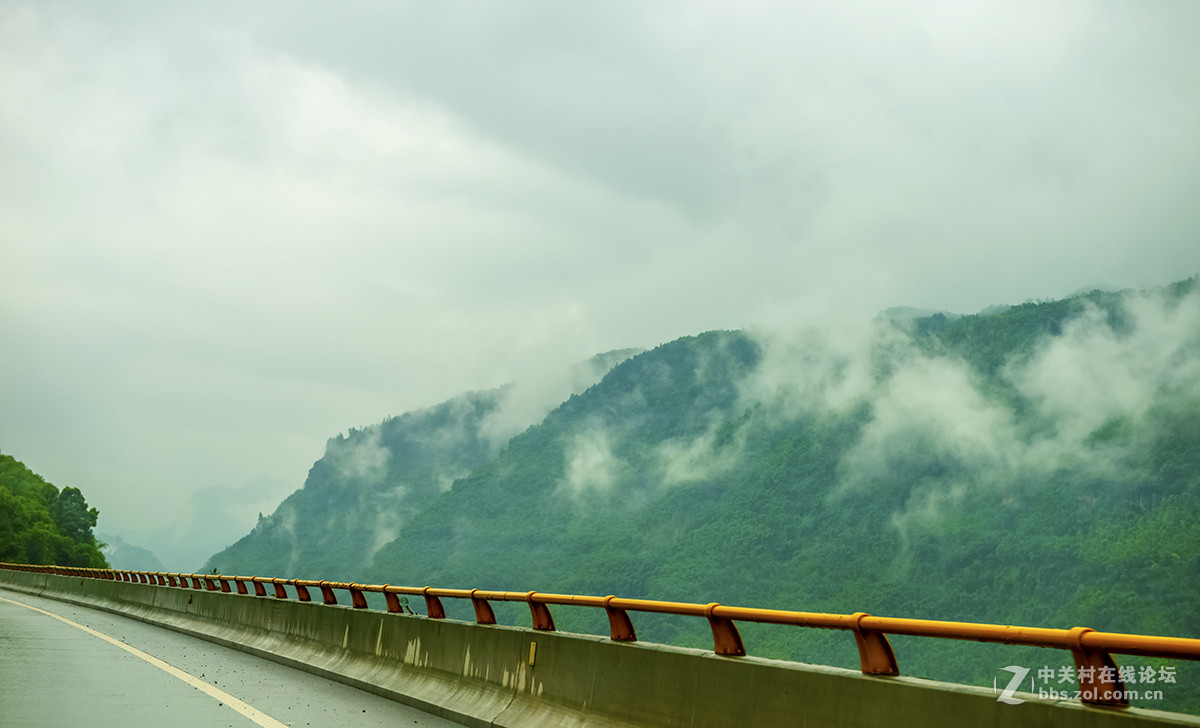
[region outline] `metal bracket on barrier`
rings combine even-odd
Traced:
[[[214,591],[219,590],[212,578],[206,576],[204,579],[205,589],[209,591]]]
[[[617,608],[611,606],[611,601],[617,598],[613,595],[609,595],[604,600],[604,607],[608,616],[610,628],[610,639],[614,641],[636,642],[637,638],[635,630],[626,610]]]
[[[388,591],[390,585],[385,584],[383,587],[383,593],[384,593],[387,606],[387,611],[391,613],[403,613],[402,607],[396,594]]]
[[[853,631],[860,656],[861,670],[864,674],[877,675],[899,675],[900,673],[894,654],[886,637],[882,632],[861,629],[861,620],[871,615],[864,612],[858,612],[851,615],[855,620]]]
[[[526,598],[529,604],[533,629],[544,631],[554,631],[556,630],[553,618],[546,604],[539,602],[535,602],[533,598],[537,593],[536,591],[531,591],[526,594]]]
[[[329,587],[327,581],[323,580],[318,585],[321,592],[324,604],[337,604],[337,600],[332,588]]]
[[[166,580],[162,572],[155,573],[155,578],[157,585],[162,586],[166,586],[167,584]]]
[[[237,593],[244,595],[249,593],[243,579],[239,577],[235,576],[233,579],[235,585]]]
[[[169,586],[174,587],[178,586],[178,583],[174,575],[170,574],[166,575],[167,582]]]
[[[715,616],[713,611],[721,605],[715,602],[706,605],[706,614],[712,631],[714,643],[714,650],[718,655],[731,656],[745,656],[746,652],[738,631],[732,620]]]
[[[220,590],[224,593],[230,593],[232,590],[230,585],[227,579],[223,578],[219,578],[218,581],[220,585]]]
[[[311,596],[306,587],[301,584],[297,581],[292,583],[297,592],[298,600],[302,602],[311,602]]]
[[[439,597],[430,594],[431,587],[427,586],[423,588],[423,594],[426,604],[426,608],[428,617],[434,619],[444,619],[446,615],[443,605]]]
[[[275,597],[279,599],[287,599],[288,596],[281,579],[276,578],[272,580],[275,592]]]
[[[496,624],[496,619],[492,608],[489,602],[485,599],[479,598],[475,596],[479,589],[473,589],[471,592],[471,599],[475,612],[477,624]]]
[[[1089,651],[1082,646],[1081,640],[1083,635],[1094,630],[1084,627],[1075,627],[1068,631],[1074,645],[1071,649],[1075,664],[1081,701],[1085,704],[1124,708],[1130,707],[1125,685],[1113,660],[1107,652]]]
[[[266,595],[266,591],[264,585],[260,581],[256,580],[253,582],[256,596],[265,597]]]
[[[365,597],[361,589],[358,588],[359,585],[355,583],[351,583],[349,586],[353,608],[358,609],[364,609],[368,607]]]

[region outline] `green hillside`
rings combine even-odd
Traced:
[[[465,436],[460,474],[449,488],[415,487],[422,494],[385,530],[366,511],[394,512],[386,493],[425,482],[398,469],[427,458],[377,432],[388,465],[353,478],[327,469],[340,452],[334,446],[293,499],[312,489],[329,528],[310,527],[303,538],[326,544],[327,558],[296,559],[296,543],[281,540],[241,559],[228,550],[210,561],[219,571],[275,573],[292,566],[315,578],[600,594],[845,613],[863,611],[876,614],[1200,637],[1200,290],[1193,279],[1149,292],[1096,292],[1063,300],[1019,305],[992,315],[881,319],[857,331],[832,326],[787,332],[713,332],[676,340],[629,359],[493,453],[472,445],[472,429],[408,419],[421,432]],[[989,685],[1004,664],[1056,667],[1071,662],[1067,653],[901,638],[893,641],[904,673]],[[750,653],[852,667],[858,664],[853,639],[841,633],[751,626],[744,631]],[[641,638],[701,646],[711,644],[703,620],[639,617]],[[1200,670],[1182,664],[1158,708],[1200,710]],[[559,628],[605,633],[604,615],[560,609]],[[337,559],[336,548],[370,536],[376,546],[369,562]],[[515,608],[505,613],[518,624],[529,617]],[[1125,657],[1120,664],[1159,664]]]
[[[531,393],[528,386],[512,385],[488,391],[467,393],[427,409],[408,413],[329,439],[324,456],[312,466],[303,488],[286,498],[275,512],[261,519],[251,533],[210,559],[205,567],[277,575],[337,574],[346,579],[364,579],[375,552],[399,536],[400,529],[436,502],[452,483],[493,458],[508,439],[541,417],[563,396],[586,388],[619,362],[638,352],[630,349],[602,353],[568,370],[544,388]]]
[[[11,456],[0,455],[0,561],[12,563],[49,564],[84,567],[108,567],[92,532],[98,518],[98,510],[89,507],[79,489],[68,487],[60,491]]]

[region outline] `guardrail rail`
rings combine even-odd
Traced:
[[[530,607],[533,630],[556,631],[550,605],[602,608],[607,613],[612,641],[637,642],[637,636],[629,612],[643,612],[707,618],[711,628],[716,655],[741,656],[747,654],[735,622],[749,622],[852,631],[858,648],[862,673],[870,675],[899,675],[901,671],[886,635],[903,635],[1069,649],[1075,662],[1081,703],[1121,708],[1129,705],[1124,683],[1111,654],[1120,654],[1191,660],[1200,660],[1200,639],[1099,632],[1089,628],[1057,629],[873,616],[866,613],[832,614],[638,599],[529,592],[493,591],[383,585],[246,576],[173,573],[0,563],[2,569],[138,583],[170,588],[195,589],[231,593],[289,599],[285,586],[292,586],[299,601],[312,602],[311,588],[319,590],[323,605],[339,605],[335,590],[348,591],[351,608],[368,609],[365,593],[383,593],[388,612],[401,613],[406,609],[399,596],[423,597],[428,619],[443,619],[447,616],[441,599],[471,600],[478,625],[497,624],[491,602],[524,602]]]

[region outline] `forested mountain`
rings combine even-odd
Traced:
[[[108,567],[92,532],[99,514],[95,508],[89,508],[80,490],[72,487],[59,489],[28,469],[25,465],[11,456],[0,455],[0,562],[89,567]]]
[[[507,440],[545,415],[562,398],[587,388],[618,362],[638,352],[629,348],[598,355],[555,378],[535,384],[515,384],[489,391],[468,393],[422,411],[410,412],[329,440],[323,457],[312,466],[303,488],[286,498],[273,514],[262,518],[250,534],[212,558],[204,569],[236,564],[246,572],[343,574],[348,578],[363,576],[377,551],[398,536],[403,525],[450,490],[452,483],[496,455]]]
[[[587,593],[837,612],[1200,636],[1200,286],[1195,278],[1150,292],[1099,292],[967,316],[884,316],[858,330],[831,326],[789,332],[723,331],[682,338],[628,359],[498,448],[480,437],[479,425],[496,406],[496,393],[474,394],[334,440],[305,485],[252,534],[208,563],[222,572],[449,586]],[[989,684],[1003,665],[1054,666],[1071,663],[1067,653],[899,638],[892,640],[905,673]],[[855,666],[854,640],[840,632],[746,627],[747,648],[755,654]],[[709,630],[702,620],[638,618],[643,639],[706,645]],[[1159,707],[1200,710],[1198,671],[1184,664]],[[604,632],[604,615],[560,609],[559,628]]]

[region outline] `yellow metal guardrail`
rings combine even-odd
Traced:
[[[446,615],[441,599],[471,600],[477,624],[496,624],[491,602],[524,602],[530,607],[533,630],[555,631],[550,605],[602,608],[607,612],[612,641],[634,642],[638,639],[628,612],[643,612],[702,617],[710,623],[716,655],[743,656],[746,652],[735,622],[751,622],[852,631],[859,651],[862,673],[872,675],[900,675],[899,667],[886,635],[892,634],[1068,649],[1074,658],[1082,703],[1127,708],[1126,690],[1111,653],[1200,661],[1200,639],[1137,635],[1102,632],[1079,626],[1068,630],[916,619],[877,617],[864,613],[832,614],[636,599],[529,592],[492,591],[380,585],[260,577],[116,570],[0,563],[3,569],[248,595],[251,587],[257,597],[268,597],[268,585],[274,598],[287,599],[286,585],[294,588],[298,601],[312,602],[311,589],[319,589],[324,605],[338,605],[334,590],[348,591],[352,608],[367,609],[366,592],[384,594],[388,612],[404,612],[399,596],[423,597],[428,618],[443,619]]]

